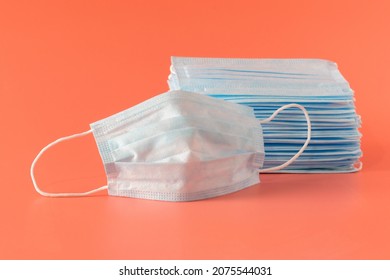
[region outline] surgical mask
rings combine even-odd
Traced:
[[[268,118],[262,121],[256,119],[252,108],[195,93],[180,91],[172,91],[154,97],[136,106],[90,125],[91,129],[85,132],[58,139],[42,149],[33,162],[31,168],[31,176],[36,191],[42,195],[51,197],[70,196],[84,196],[108,189],[108,195],[168,201],[188,201],[208,198],[226,194],[246,188],[259,182],[259,172],[272,172],[286,167],[300,155],[309,143],[311,135],[311,123],[305,108],[298,104],[289,104],[278,109]],[[46,150],[60,142],[83,136],[91,133],[93,134],[104,165],[108,183],[107,185],[84,193],[47,193],[39,188],[34,176],[34,167],[39,158]],[[296,106],[303,111],[307,122],[307,134],[305,143],[290,160],[272,168],[262,169],[264,158],[263,134],[261,124],[271,121],[280,111]]]
[[[215,87],[222,83],[225,89],[230,87],[237,88],[239,85],[240,90],[250,87],[269,89],[277,88],[282,89],[291,89],[296,88],[303,89],[320,87],[323,90],[338,90],[340,87],[348,91],[349,89],[348,83],[340,73],[337,68],[337,64],[330,61],[318,59],[245,59],[203,58],[179,57],[172,57],[171,73],[168,80],[171,89],[177,89],[190,88],[194,86]],[[292,93],[296,96],[296,92]]]
[[[171,90],[182,90],[195,92],[228,101],[252,107],[256,117],[260,120],[265,118],[279,107],[291,103],[298,103],[306,108],[310,114],[313,131],[310,145],[297,160],[281,172],[329,173],[354,172],[362,169],[359,128],[361,124],[360,116],[356,114],[354,103],[354,92],[339,71],[336,63],[321,59],[259,59],[172,57],[171,72],[168,78],[168,83]],[[263,125],[264,144],[266,156],[263,166],[267,168],[288,160],[289,155],[279,151],[286,150],[294,150],[305,141],[306,122],[298,110],[289,110],[279,115],[277,119],[271,123]],[[333,150],[332,154],[324,155],[323,150]],[[348,152],[353,149],[353,153]]]

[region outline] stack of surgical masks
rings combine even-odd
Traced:
[[[293,163],[281,172],[351,172],[359,170],[361,166],[359,159],[361,155],[360,142],[361,135],[358,130],[360,126],[360,118],[355,111],[353,91],[338,69],[336,63],[325,60],[315,59],[233,59],[173,57],[168,83],[171,90],[182,90],[195,92],[253,107],[257,118],[264,119],[268,117],[277,109],[285,104],[294,103],[301,104],[308,110],[312,124],[312,139],[304,153]],[[284,163],[298,151],[307,138],[307,126],[306,121],[300,110],[291,108],[279,114],[274,121],[263,125],[265,156],[264,168],[268,168]]]

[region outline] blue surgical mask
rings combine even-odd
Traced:
[[[171,74],[169,78],[169,83],[172,84],[171,88],[182,89],[189,89],[195,86],[212,87],[223,84],[223,89],[232,88],[240,88],[241,91],[247,88],[279,89],[308,88],[318,87],[324,90],[329,89],[343,88],[345,90],[349,89],[347,82],[337,69],[337,64],[330,61],[318,59],[233,59],[211,58],[172,57]]]
[[[191,91],[236,103],[252,107],[256,117],[260,120],[265,118],[276,109],[290,103],[299,103],[309,111],[313,127],[312,141],[302,156],[281,172],[314,172],[318,173],[353,172],[361,169],[360,134],[358,130],[361,124],[360,116],[356,114],[354,103],[354,93],[334,62],[320,59],[259,59],[213,58],[172,57],[171,72],[168,79],[170,89]],[[263,167],[270,167],[288,158],[287,154],[276,152],[283,150],[294,150],[305,141],[306,121],[298,110],[289,110],[282,113],[272,123],[263,125],[264,144],[266,155]],[[325,158],[323,153],[316,151],[329,149],[336,151]],[[350,149],[356,152],[346,154]]]
[[[284,168],[297,159],[309,143],[311,134],[311,125],[309,117],[303,106],[296,104],[290,104],[278,109],[268,118],[262,121],[256,119],[252,108],[195,93],[179,91],[172,91],[154,97],[136,106],[107,118],[91,124],[91,129],[85,132],[62,138],[46,146],[35,159],[31,167],[31,175],[35,189],[42,195],[54,197],[63,196],[82,196],[108,189],[108,195],[171,201],[186,201],[203,199],[223,195],[246,188],[259,182],[259,172],[272,172]],[[104,165],[107,178],[107,185],[85,193],[47,193],[39,188],[34,176],[34,167],[39,158],[47,149],[60,142],[89,134],[93,134]],[[289,161],[279,162],[278,166],[262,169],[265,156],[263,142],[262,124],[271,121],[281,111],[292,106],[303,110],[307,123],[307,135],[299,151],[291,155]]]

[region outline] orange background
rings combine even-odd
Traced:
[[[0,259],[302,259],[390,259],[390,177],[389,158],[390,42],[389,37],[390,1],[313,1],[309,0],[279,1],[2,1],[0,5],[0,123],[1,130],[0,161],[1,178],[0,207]],[[357,109],[363,120],[363,171],[354,174],[262,175],[260,184],[230,195],[196,202],[174,203],[125,198],[109,197],[104,194],[86,198],[44,198],[35,192],[29,176],[30,164],[40,149],[56,138],[90,129],[89,124],[141,102],[168,89],[167,82],[171,55],[217,57],[325,58],[336,62],[356,93]],[[106,184],[104,170],[92,136],[62,144],[47,152],[37,166],[36,175],[39,183],[45,191],[84,191]]]

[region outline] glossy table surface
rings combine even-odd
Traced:
[[[366,1],[365,5],[355,1],[210,1],[0,1],[0,126],[2,130],[0,150],[1,193],[0,198],[0,259],[390,259],[390,189],[389,146],[390,64],[388,31],[390,6],[388,1]],[[357,111],[362,117],[363,171],[351,174],[261,174],[261,183],[233,194],[196,202],[175,203],[126,198],[109,197],[104,193],[84,198],[45,198],[35,192],[29,174],[31,162],[42,147],[60,137],[88,130],[91,123],[139,103],[155,95],[166,91],[171,55],[217,57],[323,58],[335,61],[355,92]],[[36,167],[37,180],[44,190],[56,192],[84,191],[106,184],[105,174],[93,137],[89,136],[56,146],[46,153]]]

